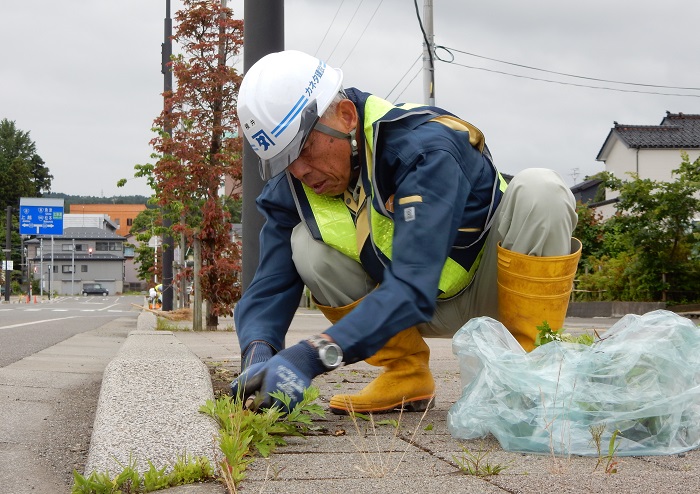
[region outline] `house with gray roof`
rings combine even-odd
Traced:
[[[666,182],[674,180],[672,170],[677,169],[682,161],[681,152],[687,152],[692,162],[700,156],[700,115],[696,114],[672,113],[668,112],[659,125],[639,125],[614,123],[595,160],[604,162],[606,170],[619,178],[626,179],[629,173],[636,173],[640,178]],[[606,218],[614,214],[615,210],[612,203],[618,193],[607,190],[605,204],[598,208]]]
[[[124,289],[124,246],[125,238],[116,234],[111,228],[87,227],[64,227],[63,235],[44,236],[25,241],[27,252],[27,259],[30,264],[30,272],[33,279],[41,279],[44,293],[50,292],[62,295],[80,295],[84,283],[99,283],[108,289],[110,294],[122,293]]]

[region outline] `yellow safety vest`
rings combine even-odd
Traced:
[[[373,151],[376,147],[377,130],[380,123],[397,120],[420,114],[435,115],[431,120],[461,131],[468,131],[471,145],[483,153],[485,145],[484,136],[475,126],[453,116],[437,114],[431,109],[417,105],[407,105],[395,106],[375,96],[369,96],[365,105],[364,129],[369,183],[371,190],[370,197],[366,198],[363,186],[357,205],[357,218],[354,222],[347,202],[353,202],[349,191],[343,196],[328,196],[315,194],[312,189],[287,175],[300,215],[315,238],[362,264],[366,262],[360,255],[369,239],[390,262],[392,255],[394,223],[385,205],[394,198],[383,198],[379,195],[374,174],[375,166]],[[439,282],[440,298],[448,298],[457,294],[472,282],[484,250],[484,245],[470,266],[463,266],[449,256],[444,264]],[[497,171],[494,189],[505,190],[506,182]],[[496,207],[493,203],[483,235],[488,231]],[[375,208],[375,203],[385,206],[382,212]],[[373,249],[364,249],[364,252],[373,252]]]

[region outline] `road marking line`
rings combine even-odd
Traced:
[[[30,325],[56,321],[67,319],[75,318],[79,316],[69,316],[67,317],[58,318],[36,321],[29,322],[25,323],[22,323],[0,327],[0,331],[2,329],[8,329],[13,328]]]
[[[103,308],[99,309],[101,311],[106,310],[112,307],[114,307],[120,304],[116,303],[114,304],[110,305],[112,306],[107,306]]]

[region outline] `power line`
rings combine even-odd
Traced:
[[[435,49],[442,48],[452,55],[454,61],[454,55],[451,54],[452,51],[464,54],[470,56],[500,63],[519,67],[537,71],[581,79],[618,84],[666,89],[693,90],[700,90],[698,87],[688,87],[668,86],[651,84],[620,81],[584,76],[549,70],[488,57],[450,47],[439,46]],[[436,58],[441,61],[451,63],[451,61],[443,60],[436,54]]]
[[[335,21],[343,5],[345,0],[343,0],[339,5],[333,18],[324,36],[316,50],[314,54],[314,56],[318,56],[318,52],[325,41],[331,29],[331,28]]]
[[[422,55],[421,53],[413,62],[409,67],[407,71],[401,77],[396,84],[389,92],[384,99],[388,99],[391,94],[398,86],[401,82],[408,74],[416,63],[417,62],[421,59]],[[415,75],[411,80],[415,79]]]
[[[339,37],[337,42],[330,54],[326,57],[326,61],[329,61],[335,51],[348,30],[358,11],[364,1],[365,0],[361,0],[358,4],[358,5],[343,32],[340,37]]]
[[[423,69],[421,66],[419,69],[404,88],[394,100],[393,102],[396,103],[401,96],[405,91],[411,84],[422,71]]]
[[[434,64],[433,51],[428,39],[427,35],[424,29],[423,24],[421,19],[418,5],[417,0],[414,0],[415,11],[422,35],[429,54],[430,64],[431,69],[434,69]]]
[[[596,86],[546,79],[522,75],[480,67],[478,67],[462,64],[455,62],[445,62],[445,63],[475,70],[478,70],[520,78],[562,85],[595,89],[612,91],[630,93],[650,94],[672,96],[700,98],[700,95],[690,94],[667,93],[661,92],[626,89]]]
[[[355,43],[348,54],[339,67],[342,68],[345,63],[348,59],[363,36],[376,14],[379,8],[383,2],[383,0],[380,0],[372,15],[365,26],[365,27]]]

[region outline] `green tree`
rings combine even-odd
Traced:
[[[597,272],[588,277],[581,277],[583,284],[594,284],[600,289],[608,290],[608,297],[623,297],[628,300],[667,300],[667,296],[680,300],[697,297],[700,292],[700,259],[696,256],[699,241],[694,222],[700,212],[700,157],[692,163],[686,153],[681,153],[682,163],[673,171],[674,181],[663,182],[640,178],[635,174],[631,174],[631,180],[624,180],[607,173],[603,176],[606,187],[619,192],[619,201],[616,205],[617,214],[604,224],[604,251],[588,263],[597,266]],[[623,279],[627,281],[625,289],[612,288]],[[607,288],[602,273],[611,272]]]
[[[49,192],[53,178],[43,160],[36,152],[36,145],[31,139],[29,133],[18,129],[14,121],[3,119],[0,123],[0,203],[3,211],[10,205],[15,211],[19,206],[19,198],[24,197],[41,197],[43,193]]]
[[[162,230],[161,225],[161,219],[158,209],[148,208],[139,213],[134,219],[130,232],[139,243],[135,250],[135,264],[137,267],[137,275],[139,279],[146,280],[150,280],[154,275],[161,279],[161,266],[156,265],[156,253],[154,248],[149,246],[149,242],[156,232]]]
[[[579,264],[579,269],[586,271],[591,267],[586,264],[586,259],[599,256],[604,253],[604,224],[602,218],[602,214],[598,213],[593,209],[584,204],[577,202],[576,209],[578,220],[573,236],[581,241],[582,245],[582,260]]]
[[[52,177],[42,158],[36,153],[36,144],[30,139],[30,134],[17,128],[15,122],[3,118],[0,122],[0,202],[3,231],[5,223],[5,213],[8,206],[12,208],[12,226],[11,237],[12,247],[11,257],[15,266],[20,267],[22,257],[20,248],[21,242],[19,234],[19,206],[21,197],[39,197],[50,191]],[[21,280],[21,272],[18,267],[13,273],[13,279]],[[4,235],[2,235],[3,243],[4,248]]]

